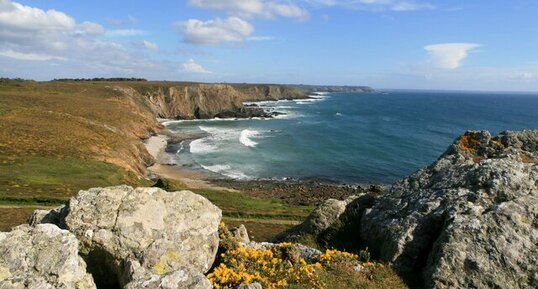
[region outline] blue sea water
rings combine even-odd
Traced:
[[[466,130],[488,130],[495,134],[505,130],[538,129],[538,94],[514,93],[403,91],[385,91],[374,93],[337,93],[325,94],[311,101],[283,101],[258,103],[266,109],[287,113],[275,119],[223,120],[211,120],[170,122],[166,125],[173,131],[207,132],[208,136],[190,143],[181,143],[177,153],[179,165],[200,166],[215,173],[238,179],[277,178],[318,178],[344,183],[391,183],[436,160],[456,138]]]

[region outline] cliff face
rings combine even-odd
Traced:
[[[188,84],[170,83],[172,84],[155,85],[151,84],[134,86],[118,86],[117,89],[132,97],[141,97],[146,104],[158,117],[174,119],[204,119],[216,117],[237,117],[266,116],[262,110],[255,108],[247,108],[242,105],[243,101],[271,100],[302,98],[307,98],[302,90],[280,85],[216,84],[206,84],[198,83]]]

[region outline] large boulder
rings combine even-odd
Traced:
[[[210,269],[215,259],[219,243],[218,228],[221,218],[221,210],[203,197],[189,191],[167,192],[158,188],[134,188],[127,186],[118,186],[105,188],[95,188],[79,192],[77,196],[70,199],[65,208],[52,210],[50,213],[38,212],[31,218],[32,222],[58,222],[74,234],[81,241],[81,254],[85,259],[98,287],[103,288],[212,288],[210,284],[203,274]]]
[[[389,192],[380,198],[373,207],[356,218],[362,218],[355,230],[359,230],[361,238],[374,254],[389,262],[401,273],[422,276],[421,282],[425,288],[538,288],[538,131],[504,132],[495,137],[484,131],[469,131],[459,137],[439,159],[431,165],[396,183]]]
[[[310,236],[317,239],[319,235],[325,231],[337,222],[342,214],[346,211],[347,205],[357,198],[356,196],[351,196],[345,200],[327,199],[314,210],[307,218],[304,222],[277,235],[273,239],[274,242],[291,241],[301,241],[301,238],[305,236]]]
[[[96,289],[92,276],[86,272],[86,264],[79,255],[79,243],[74,235],[51,224],[41,224],[34,227],[23,225],[14,228],[8,233],[0,232],[0,288],[4,289],[19,288],[52,289],[56,288],[71,289]]]

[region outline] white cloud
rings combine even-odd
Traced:
[[[217,18],[212,20],[204,21],[196,19],[192,19],[182,22],[177,22],[173,25],[181,31],[185,42],[198,45],[216,45],[229,42],[242,42],[254,32],[253,26],[249,23],[237,17],[230,17],[226,19]]]
[[[30,30],[57,30],[74,29],[75,25],[75,20],[69,16],[61,12],[52,9],[46,11],[17,3],[9,0],[0,0],[0,26],[6,28]]]
[[[133,25],[137,22],[137,18],[130,15],[125,19],[110,18],[106,20],[107,23],[113,26],[118,27],[132,26]]]
[[[479,44],[469,43],[443,43],[441,44],[436,44],[425,46],[424,48],[430,56],[429,62],[439,68],[446,69],[455,69],[461,66],[461,62],[468,56],[469,51],[470,51],[481,46]]]
[[[57,60],[66,60],[65,58],[54,56],[41,54],[31,53],[26,53],[14,51],[10,49],[0,51],[0,56],[8,57],[11,58],[19,60],[36,61],[43,61],[56,59]]]
[[[189,59],[189,60],[183,63],[181,71],[189,73],[210,73],[212,72],[208,71],[203,67],[199,64],[194,61],[193,59]]]
[[[90,22],[83,22],[82,24],[78,25],[81,32],[91,34],[97,35],[105,33],[105,29],[100,25],[96,23]]]
[[[152,50],[158,50],[159,48],[159,46],[155,43],[145,40],[143,40],[142,43],[145,48]]]
[[[106,32],[106,35],[110,37],[127,37],[144,35],[147,33],[146,32],[142,30],[136,29],[114,29],[116,30],[111,30]]]
[[[54,10],[43,10],[38,8],[26,6],[10,0],[0,0],[0,67],[6,76],[18,75],[24,77],[47,79],[58,77],[128,76],[143,76],[151,71],[155,75],[171,76],[173,72],[177,72],[177,62],[165,61],[154,61],[129,50],[129,46],[99,37],[105,30],[100,24],[89,22],[78,23],[74,18],[62,12]],[[118,34],[125,35],[141,34],[132,29],[131,32]],[[34,65],[36,60],[42,62],[39,66]],[[148,47],[155,47],[150,43],[146,43]]]
[[[269,36],[252,36],[247,38],[248,41],[270,41],[275,40],[275,37]]]
[[[416,0],[304,0],[304,1],[313,5],[320,6],[338,6],[351,9],[365,10],[380,11],[397,11],[395,12],[405,11],[426,10],[435,8],[436,7],[428,2]]]
[[[301,19],[302,21],[308,17],[308,12],[304,9],[296,5],[289,2],[286,3],[274,1],[256,0],[243,0],[239,1],[235,0],[188,0],[190,5],[202,8],[220,10],[225,11],[231,15],[249,18],[252,17],[261,17],[270,18],[278,16]]]
[[[519,80],[533,80],[536,78],[537,78],[535,74],[531,72],[527,71],[516,71],[518,72],[513,72],[509,77],[510,79]]]
[[[267,17],[271,17],[274,15],[286,17],[299,19],[300,20],[304,20],[309,17],[309,13],[304,9],[296,5],[292,4],[286,4],[274,2],[265,3],[265,9]]]

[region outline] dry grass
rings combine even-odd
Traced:
[[[135,103],[136,101],[112,89],[114,83],[33,82],[29,81],[2,81],[0,85],[0,196],[32,196],[65,197],[75,194],[78,190],[91,187],[126,183],[135,185],[148,183],[138,176],[142,168],[141,160],[144,156],[139,137],[156,128],[156,122],[151,111]]]

